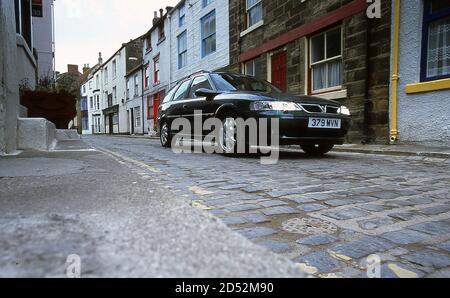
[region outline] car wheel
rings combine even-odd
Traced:
[[[223,117],[222,124],[219,135],[219,145],[222,152],[226,155],[233,155],[237,153],[237,130],[236,115],[228,115]]]
[[[170,133],[170,129],[169,124],[165,121],[163,121],[160,130],[160,137],[161,145],[166,148],[170,148],[172,146],[171,142],[172,142]]]
[[[334,147],[334,145],[330,144],[320,144],[316,145],[301,145],[302,150],[308,155],[311,156],[322,156],[330,152]]]

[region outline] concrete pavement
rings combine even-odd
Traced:
[[[298,267],[287,259],[250,242],[244,237],[234,232],[215,217],[193,206],[189,200],[166,190],[149,179],[153,172],[107,153],[92,151],[81,142],[61,142],[56,152],[45,153],[27,152],[15,157],[0,157],[0,259],[0,277],[66,277],[67,256],[75,254],[81,258],[81,277],[295,277],[304,276]],[[164,176],[159,176],[160,181],[164,181]]]

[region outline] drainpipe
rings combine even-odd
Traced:
[[[172,25],[171,14],[168,14],[167,17],[169,24],[169,56],[168,54],[169,60],[169,79],[168,92],[171,88],[172,84],[172,58]]]
[[[397,112],[398,81],[399,79],[399,69],[398,65],[399,59],[399,45],[400,23],[401,0],[395,0],[394,17],[394,25],[393,48],[393,56],[392,77],[391,112],[391,124],[390,139],[391,143],[396,143],[398,140]]]
[[[367,23],[366,30],[366,55],[365,64],[366,68],[365,87],[364,115],[363,119],[363,138],[362,143],[367,144],[371,142],[370,130],[371,112],[373,108],[373,104],[370,98],[369,93],[370,89],[369,84],[371,70],[370,67],[370,59],[369,52],[370,54],[371,37],[371,33],[372,23],[370,18],[367,18],[366,25]]]

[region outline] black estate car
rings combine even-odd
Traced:
[[[328,153],[337,144],[344,144],[344,139],[352,124],[349,109],[337,102],[309,96],[294,96],[282,92],[276,87],[265,81],[241,74],[203,72],[192,76],[181,81],[167,94],[158,112],[158,122],[161,144],[165,147],[171,147],[172,139],[179,131],[172,131],[172,123],[174,119],[182,117],[189,120],[193,127],[194,118],[201,116],[194,111],[200,111],[203,121],[212,117],[220,119],[222,123],[221,134],[223,133],[223,139],[219,145],[225,153],[232,153],[236,151],[236,119],[240,118],[244,119],[279,118],[279,145],[299,145],[307,154],[316,155],[322,155]],[[192,140],[205,136],[210,132],[204,131],[202,136],[191,135]]]

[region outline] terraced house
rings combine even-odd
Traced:
[[[281,89],[297,95],[312,95],[339,101],[351,108],[355,124],[349,136],[348,142],[389,142],[389,99],[390,65],[391,15],[391,1],[380,1],[380,7],[371,7],[367,0],[325,0],[321,1],[305,0],[281,0],[277,1],[261,0],[230,0],[230,48],[231,70],[259,77],[270,81]],[[375,13],[368,16],[368,8],[373,8]]]

